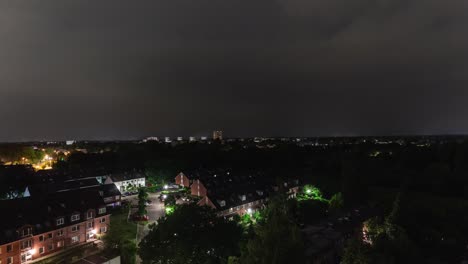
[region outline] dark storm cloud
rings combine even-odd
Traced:
[[[183,0],[161,1],[54,1],[44,0],[18,1],[9,0],[0,2],[0,117],[3,122],[0,140],[87,138],[123,138],[150,135],[186,135],[203,133],[219,127],[234,136],[277,135],[342,135],[416,133],[466,133],[468,129],[467,78],[467,5],[464,1],[414,0],[321,0],[195,1]]]

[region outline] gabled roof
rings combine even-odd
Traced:
[[[130,180],[142,178],[145,178],[144,174],[143,174],[139,172],[132,172],[128,173],[119,173],[107,175],[112,179],[113,182],[118,182]]]
[[[24,226],[29,225],[33,227],[35,234],[46,232],[55,229],[55,221],[57,217],[65,217],[65,227],[69,224],[69,216],[75,212],[83,213],[90,209],[97,209],[105,206],[103,199],[97,190],[76,190],[74,191],[61,192],[35,197],[31,197],[0,201],[0,208],[9,215],[1,219],[0,224],[0,244],[4,244],[16,240],[17,236],[16,230]]]

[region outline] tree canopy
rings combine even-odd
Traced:
[[[269,264],[292,263],[303,263],[303,245],[300,231],[292,216],[290,205],[283,197],[274,197],[264,212],[265,219],[254,227],[255,236],[248,240],[241,254],[240,263],[245,264]]]
[[[238,255],[238,243],[242,234],[242,229],[237,223],[220,218],[208,207],[201,207],[195,204],[179,205],[173,213],[165,217],[160,218],[157,225],[153,226],[147,236],[141,241],[139,253],[144,264],[163,264],[167,263],[176,264],[192,264],[227,263],[229,256]]]

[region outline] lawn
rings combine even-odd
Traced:
[[[110,223],[112,228],[119,231],[118,232],[120,237],[125,239],[126,240],[135,241],[137,229],[137,225],[133,222],[131,221],[127,221],[128,213],[130,209],[131,208],[121,208],[111,213]]]

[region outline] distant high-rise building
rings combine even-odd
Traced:
[[[221,131],[213,131],[213,140],[222,140],[223,138],[223,132]]]

